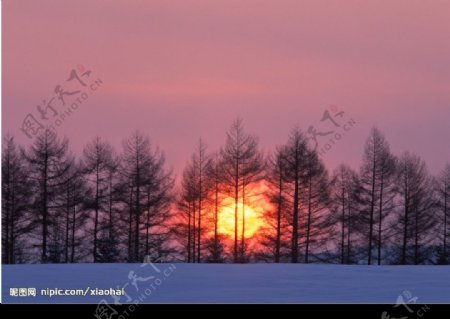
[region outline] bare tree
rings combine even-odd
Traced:
[[[187,236],[187,257],[189,263],[191,260],[198,263],[202,262],[203,236],[205,230],[208,225],[204,225],[205,221],[204,219],[210,200],[209,201],[210,190],[211,158],[206,152],[206,144],[200,139],[195,151],[192,155],[190,161],[184,170],[183,175],[181,196],[178,206],[183,215],[179,225],[179,229],[175,231],[182,240]]]
[[[121,192],[119,181],[120,181],[117,177],[118,173],[118,169],[120,166],[120,159],[113,150],[111,154],[111,159],[108,166],[107,173],[107,185],[108,219],[104,221],[102,229],[104,233],[103,237],[104,247],[103,251],[106,251],[106,259],[104,254],[103,260],[110,262],[114,262],[119,255],[118,241],[117,234],[118,234],[116,222],[117,218],[116,217],[118,213],[117,204],[120,200],[120,190]]]
[[[298,128],[294,128],[290,134],[287,144],[282,148],[283,160],[286,166],[285,178],[291,189],[290,192],[290,196],[292,200],[292,225],[291,248],[291,263],[298,263],[299,249],[299,229],[300,207],[300,197],[302,182],[305,176],[305,169],[308,153],[308,140],[304,133]]]
[[[85,147],[83,154],[83,158],[82,162],[84,175],[86,180],[92,188],[94,196],[92,206],[94,213],[93,248],[93,261],[96,262],[98,261],[97,245],[98,241],[99,223],[101,218],[100,214],[106,214],[109,209],[109,201],[107,189],[108,189],[109,185],[108,179],[110,174],[110,170],[113,164],[113,149],[111,145],[97,137]]]
[[[124,140],[123,145],[124,151],[121,171],[126,178],[128,188],[129,186],[130,202],[130,212],[133,212],[130,216],[130,233],[131,238],[129,238],[131,251],[130,255],[133,261],[140,261],[139,249],[140,239],[140,225],[141,217],[144,211],[145,206],[144,201],[145,171],[150,164],[151,151],[149,139],[140,132],[136,130],[128,139]]]
[[[227,191],[234,200],[235,218],[233,258],[235,262],[244,261],[245,255],[245,209],[246,201],[245,194],[247,187],[259,179],[262,168],[262,157],[258,148],[258,139],[254,136],[248,134],[244,131],[243,122],[239,117],[233,124],[228,132],[225,146],[221,151],[223,175]],[[241,246],[238,245],[239,231],[238,219],[239,215],[239,202],[242,201],[242,212]]]
[[[142,257],[142,251],[146,254],[151,251],[153,256],[161,256],[167,254],[169,249],[166,247],[169,235],[167,228],[167,222],[170,218],[170,201],[172,197],[171,190],[173,186],[173,180],[171,176],[171,172],[165,170],[165,157],[158,149],[154,150],[151,146],[148,138],[140,132],[136,131],[127,139],[123,143],[124,150],[121,169],[123,189],[127,189],[128,199],[128,204],[130,211],[128,223],[129,229],[128,241],[129,261],[139,261]],[[144,241],[143,247],[141,247],[141,236]]]
[[[450,164],[447,164],[438,177],[436,181],[436,191],[438,198],[438,209],[440,213],[438,215],[439,220],[439,224],[443,225],[438,229],[441,234],[442,246],[440,249],[440,253],[438,263],[441,264],[449,264],[449,249],[448,244],[450,233],[449,227],[450,221]]]
[[[224,261],[224,246],[222,243],[222,236],[219,232],[219,214],[224,196],[222,188],[223,184],[220,159],[217,155],[211,156],[206,155],[204,147],[202,142],[199,146],[203,148],[202,153],[198,148],[183,171],[183,177],[181,183],[181,190],[177,204],[178,208],[178,214],[173,231],[178,240],[183,246],[182,254],[184,255],[187,262],[200,262],[205,261],[215,263],[219,263]],[[199,259],[199,252],[206,249],[209,255],[201,254]],[[200,164],[201,160],[203,157],[203,164]],[[200,173],[204,176],[200,179]],[[200,207],[203,211],[200,215]],[[198,244],[200,240],[201,245]]]
[[[359,212],[360,210],[360,193],[361,189],[358,174],[348,166],[342,163],[335,171],[333,177],[333,186],[334,190],[333,199],[333,209],[336,213],[335,219],[340,229],[340,236],[339,240],[340,252],[340,262],[343,264],[351,264],[353,261],[353,251],[352,247],[356,246],[357,239],[355,235],[360,224]]]
[[[206,155],[206,146],[200,138],[196,151],[193,155],[193,160],[194,168],[197,172],[196,171],[197,180],[196,178],[197,185],[195,186],[197,190],[198,211],[197,226],[197,263],[201,263],[202,237],[202,232],[203,234],[202,225],[203,212],[209,191],[208,186],[208,171],[210,170],[211,162],[210,156]]]
[[[211,262],[216,263],[223,261],[223,246],[219,232],[219,212],[221,208],[224,195],[222,194],[223,174],[222,176],[221,164],[219,156],[216,154],[211,157],[210,164],[207,173],[210,194],[208,198],[210,202],[210,207],[212,207],[212,215],[213,233],[212,246],[210,244]]]
[[[378,225],[377,248],[377,264],[381,266],[382,258],[383,236],[384,226],[384,221],[390,213],[394,211],[395,206],[396,186],[395,182],[396,174],[396,160],[390,152],[388,143],[381,151],[382,152],[379,163],[379,177],[378,192],[379,196],[378,203]]]
[[[309,263],[311,248],[314,245],[321,247],[325,246],[326,242],[331,234],[332,229],[334,225],[329,217],[330,196],[331,186],[327,171],[322,161],[320,160],[316,151],[311,149],[307,152],[307,157],[305,161],[305,171],[303,185],[305,195],[302,201],[305,208],[306,218],[304,223],[305,235],[305,257],[304,262]]]
[[[172,216],[171,207],[172,209],[173,194],[172,190],[174,185],[174,181],[170,170],[166,170],[165,165],[165,155],[158,150],[150,151],[150,163],[147,171],[145,192],[146,198],[146,208],[144,225],[145,233],[145,254],[155,256],[155,258],[165,258],[172,251],[168,243],[170,239],[169,222]]]
[[[94,205],[91,204],[91,208],[101,208],[96,217],[94,214],[94,219],[97,220],[97,229],[95,232],[97,238],[96,251],[96,262],[113,262],[118,260],[120,252],[119,247],[119,233],[120,211],[125,207],[120,207],[122,197],[123,185],[120,184],[119,171],[120,159],[110,144],[104,141],[100,141],[104,150],[102,158],[100,162],[104,162],[102,163],[98,181],[97,176],[91,173],[95,179],[95,183],[91,183],[90,191],[96,195],[92,196]],[[97,198],[97,180],[99,183],[99,195]]]
[[[89,220],[89,211],[88,207],[89,203],[86,203],[86,199],[92,198],[92,195],[83,178],[78,170],[78,174],[74,175],[72,179],[68,179],[66,186],[67,206],[68,211],[66,213],[69,217],[68,225],[69,231],[69,242],[68,242],[70,258],[70,262],[72,263],[85,258],[85,254],[81,248],[82,246],[87,244],[84,240],[88,228],[87,224]]]
[[[3,139],[2,160],[2,251],[3,255],[2,262],[8,264],[15,264],[19,251],[25,248],[21,244],[21,239],[29,233],[29,211],[31,207],[31,181],[28,175],[28,168],[25,161],[21,155],[22,151],[18,148],[12,136],[7,136]]]
[[[187,263],[195,262],[195,230],[196,226],[194,216],[195,216],[194,203],[196,201],[195,174],[194,166],[190,164],[184,169],[181,184],[181,192],[178,204],[178,208],[181,213],[181,220],[174,229],[174,231],[182,241],[187,237],[186,243]]]
[[[262,231],[263,235],[261,240],[262,250],[259,254],[262,259],[267,260],[268,258],[276,263],[280,262],[283,256],[287,255],[289,246],[288,233],[289,223],[288,223],[290,204],[287,198],[285,180],[286,169],[281,147],[277,148],[274,154],[268,159],[266,179],[268,186],[268,190],[266,194],[267,200],[273,205],[273,209],[266,210],[264,216],[265,222],[265,226]]]
[[[424,257],[422,253],[422,245],[426,243],[430,240],[429,232],[435,225],[435,219],[433,215],[433,207],[435,203],[433,199],[431,179],[429,175],[425,164],[418,156],[405,152],[399,159],[397,180],[401,206],[401,210],[394,224],[399,231],[401,242],[401,255],[400,260],[401,264],[405,264],[409,263],[418,264],[424,262]]]
[[[68,139],[60,141],[54,132],[47,130],[37,136],[33,144],[28,151],[24,154],[29,164],[30,170],[30,176],[35,187],[33,191],[36,194],[34,208],[35,206],[35,225],[41,228],[41,260],[44,264],[49,259],[48,250],[48,240],[50,235],[54,238],[58,237],[57,231],[58,213],[60,205],[61,192],[64,190],[63,186],[65,182],[64,178],[73,163],[68,158]]]
[[[368,224],[367,238],[368,246],[368,250],[367,254],[368,258],[367,264],[372,264],[374,240],[378,241],[378,264],[381,264],[382,235],[383,225],[383,220],[392,209],[393,192],[395,165],[395,161],[389,150],[389,145],[386,139],[377,128],[373,128],[366,142],[361,170],[361,180],[363,188],[363,201],[364,199],[363,210],[367,214]],[[377,223],[378,225],[378,237],[373,233]],[[375,215],[378,207],[378,216]]]
[[[186,262],[190,263],[192,260],[192,214],[193,190],[191,186],[190,172],[188,167],[186,167],[183,172],[182,176],[181,185],[181,189],[178,196],[177,205],[177,213],[176,220],[173,221],[173,227],[172,231],[174,235],[177,239],[181,246],[181,250],[180,254],[184,256]]]

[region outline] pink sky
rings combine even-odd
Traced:
[[[69,136],[72,150],[79,152],[89,140],[98,135],[106,138],[119,148],[121,140],[137,128],[149,134],[153,142],[165,151],[168,162],[178,174],[201,136],[213,151],[223,145],[226,131],[235,117],[240,116],[244,119],[247,130],[258,135],[265,150],[284,142],[290,129],[297,124],[306,129],[311,125],[318,125],[323,112],[331,105],[337,106],[357,122],[350,132],[323,157],[331,169],[343,161],[357,167],[361,161],[363,145],[371,127],[376,125],[384,132],[396,154],[408,149],[426,160],[433,174],[438,172],[450,158],[450,2],[444,0],[426,1],[241,1],[228,0],[220,1],[155,1],[5,0],[3,6],[3,131],[15,134],[20,143],[30,143],[20,129],[23,118],[29,113],[36,113],[36,105],[53,96],[55,85],[64,83],[71,69],[82,64],[103,80],[103,84],[58,130],[59,134]]]

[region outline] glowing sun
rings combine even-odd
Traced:
[[[229,205],[224,205],[221,209],[219,213],[218,222],[218,226],[219,232],[230,237],[234,237],[235,231],[235,203],[230,201]],[[263,224],[261,211],[260,213],[261,208],[257,207],[253,207],[249,205],[245,205],[245,228],[244,237],[249,238],[253,236]],[[241,238],[242,236],[242,220],[243,214],[242,205],[240,202],[238,205],[238,237]]]

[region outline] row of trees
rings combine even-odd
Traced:
[[[82,157],[79,161],[69,152],[67,139],[60,140],[53,132],[48,130],[36,138],[35,142],[26,150],[16,146],[13,137],[5,137],[3,146],[2,167],[2,178],[3,262],[8,263],[35,262],[74,262],[88,260],[96,262],[129,261],[140,261],[144,255],[162,256],[170,253],[171,249],[167,244],[169,233],[165,220],[170,216],[171,192],[173,185],[172,174],[164,169],[164,157],[160,151],[152,148],[147,137],[137,132],[123,142],[123,153],[117,156],[110,144],[97,137],[84,149]]]
[[[430,175],[424,162],[416,155],[406,152],[397,157],[391,153],[388,142],[378,129],[373,129],[366,143],[362,165],[358,174],[346,165],[339,166],[333,177],[333,191],[334,205],[331,210],[339,220],[340,228],[340,254],[342,263],[353,263],[366,259],[368,264],[376,263],[413,264],[431,263],[436,264],[449,264],[449,257],[447,243],[449,237],[448,210],[448,199],[450,188],[450,165],[446,165],[445,169],[436,178]]]
[[[152,147],[148,138],[138,131],[123,141],[121,154],[107,142],[97,137],[87,145],[78,160],[69,150],[67,139],[60,139],[51,131],[43,132],[28,149],[17,146],[12,136],[4,137],[2,159],[2,253],[4,263],[49,262],[139,262],[148,254],[154,259],[167,258],[190,262],[317,262],[383,264],[446,264],[450,263],[449,238],[450,164],[436,177],[430,175],[424,162],[417,156],[407,152],[397,157],[391,153],[388,142],[379,130],[373,128],[366,143],[362,162],[359,172],[342,163],[331,175],[306,134],[294,127],[286,142],[266,157],[260,149],[257,137],[246,132],[241,119],[237,119],[227,133],[224,146],[218,152],[209,152],[204,142],[200,140],[184,170],[176,189],[172,172],[166,168],[164,155],[159,149]],[[254,235],[248,236],[247,230],[253,221],[248,217],[247,208],[258,206],[263,224]],[[225,208],[233,213],[233,233],[224,233],[222,219]]]
[[[293,129],[285,144],[278,146],[266,159],[259,149],[257,137],[245,133],[241,120],[236,120],[227,134],[225,146],[216,153],[208,153],[204,144],[201,140],[183,173],[180,193],[177,201],[176,236],[182,245],[181,258],[188,262],[243,262],[264,260],[270,262],[326,262],[379,264],[449,264],[449,216],[450,164],[436,178],[430,175],[424,162],[417,156],[406,152],[398,157],[393,154],[386,139],[378,129],[373,128],[365,145],[362,164],[358,172],[343,163],[330,175],[309,137],[298,128]],[[265,224],[253,238],[247,239],[245,235],[246,219],[246,205],[255,205],[255,197],[264,196],[264,212],[261,217]],[[218,231],[221,210],[230,205],[231,198],[234,211],[234,233],[231,240]],[[247,241],[257,242],[249,252]],[[261,184],[265,189],[261,195]]]
[[[207,154],[205,143],[200,139],[197,149],[183,172],[180,195],[177,204],[179,214],[176,219],[175,235],[184,247],[187,262],[201,262],[205,260],[213,262],[220,262],[225,260],[224,248],[226,239],[219,231],[219,213],[223,207],[226,200],[233,202],[234,216],[234,229],[232,249],[230,260],[234,262],[248,262],[246,251],[248,247],[245,234],[246,220],[246,208],[250,199],[253,195],[252,186],[262,181],[265,163],[258,147],[258,141],[256,137],[245,133],[241,120],[237,119],[233,124],[227,135],[225,147],[215,154]],[[202,245],[202,240],[207,233],[213,233],[206,241]],[[207,252],[206,256],[202,254],[206,247]],[[206,219],[206,224],[201,222]]]

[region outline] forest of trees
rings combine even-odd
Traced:
[[[436,176],[431,176],[422,158],[408,152],[398,155],[392,153],[388,141],[376,127],[368,135],[359,171],[343,163],[330,173],[306,133],[296,126],[284,142],[268,154],[262,151],[257,137],[246,132],[242,120],[237,118],[232,124],[220,149],[210,152],[203,140],[199,140],[179,179],[167,168],[163,152],[151,144],[149,138],[138,130],[124,140],[120,153],[103,138],[95,137],[78,157],[69,150],[69,141],[48,130],[36,137],[29,147],[18,146],[13,136],[4,136],[2,147],[2,261],[7,264],[22,263],[141,262],[147,254],[155,261],[167,260],[194,263],[259,262],[292,263],[393,264],[450,264],[450,163]],[[248,237],[248,230],[252,223],[247,208],[258,206],[258,218],[263,221],[255,233]],[[232,231],[223,232],[220,217],[225,207],[230,211]]]

